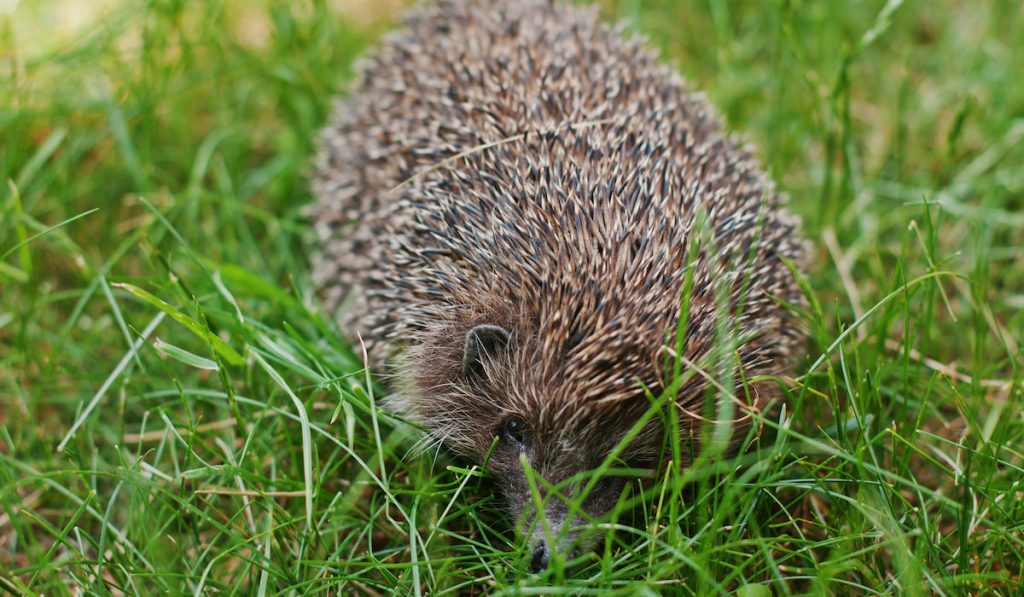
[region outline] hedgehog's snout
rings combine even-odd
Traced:
[[[567,522],[560,524],[551,520],[549,515],[550,540],[542,528],[535,529],[528,543],[530,547],[529,570],[533,573],[540,573],[547,569],[556,554],[565,561],[572,560],[585,551],[593,548],[592,537],[581,532],[581,529],[561,529]],[[538,522],[536,526],[540,527],[542,523]],[[553,546],[550,541],[555,541]]]
[[[549,496],[542,513],[538,515],[528,502],[523,505],[523,517],[532,521],[526,542],[529,556],[529,571],[536,573],[544,571],[556,556],[565,561],[571,560],[581,554],[593,549],[597,537],[592,527],[584,521],[589,517],[596,519],[605,514],[610,507],[608,498],[602,490],[594,493],[581,505],[587,516],[573,513],[568,503],[558,496]],[[573,490],[565,486],[561,491],[568,495],[561,496],[567,499],[572,499]],[[612,485],[599,483],[607,488]]]
[[[542,540],[533,550],[530,562],[530,572],[537,573],[541,572],[547,568],[550,558],[551,551],[546,541]]]
[[[544,528],[544,523],[538,520],[528,542],[530,549],[529,569],[533,574],[545,571],[556,553],[566,560],[570,560],[579,553],[581,536],[573,529],[567,529],[563,527],[571,524],[564,512],[554,512],[550,511],[546,514],[547,532]]]
[[[540,573],[545,571],[550,563],[555,550],[552,550],[550,546],[546,540],[543,539],[534,546],[531,553],[529,569],[530,573]],[[563,549],[561,551],[567,561],[573,559],[580,554],[579,549]]]

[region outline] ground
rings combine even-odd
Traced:
[[[1020,594],[1024,544],[1022,366],[1024,311],[1024,8],[1018,1],[837,1],[601,0],[602,13],[641,33],[718,107],[731,128],[748,139],[799,215],[816,252],[803,280],[812,306],[802,315],[812,340],[781,405],[760,418],[761,436],[741,455],[669,470],[652,492],[635,491],[603,526],[607,545],[539,575],[531,573],[480,469],[438,453],[409,455],[417,433],[374,408],[381,391],[363,372],[361,355],[319,309],[309,275],[310,233],[302,214],[315,138],[358,55],[390,25],[399,2],[180,0],[77,2],[0,2],[0,504],[0,588],[17,594],[294,593],[568,593],[777,594]]]

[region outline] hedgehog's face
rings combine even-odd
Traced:
[[[633,479],[623,469],[648,469],[654,466],[661,443],[660,427],[646,428],[612,460],[613,473],[596,479],[593,474],[616,448],[648,403],[640,393],[637,400],[580,411],[579,403],[567,405],[563,393],[584,391],[562,375],[540,371],[531,361],[530,350],[516,342],[503,327],[492,325],[476,325],[466,334],[461,369],[467,402],[471,402],[479,424],[472,456],[488,460],[488,467],[495,477],[508,510],[528,539],[533,570],[545,569],[554,551],[567,558],[591,548],[601,536],[592,523],[611,511]]]
[[[531,413],[510,414],[500,420],[496,433],[499,439],[491,455],[489,467],[496,480],[508,511],[527,540],[530,556],[530,569],[535,572],[545,569],[556,552],[562,557],[569,559],[593,547],[601,535],[594,523],[611,511],[623,494],[631,478],[608,474],[596,479],[594,472],[603,460],[589,446],[583,447],[571,435],[531,424]],[[614,467],[619,469],[626,465],[618,463]]]

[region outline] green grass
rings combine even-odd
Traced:
[[[806,275],[811,342],[784,407],[766,415],[761,438],[747,453],[676,471],[605,525],[608,547],[541,575],[528,575],[522,552],[479,469],[439,454],[406,456],[417,435],[378,410],[359,355],[318,310],[308,271],[309,227],[302,219],[315,136],[358,54],[388,25],[350,22],[322,1],[132,1],[68,39],[50,40],[27,6],[0,18],[0,589],[24,594],[289,593],[578,593],[614,590],[624,594],[1020,594],[1024,589],[1024,421],[1021,408],[1024,365],[1024,11],[1018,1],[831,1],[603,0],[606,15],[630,19],[751,141],[803,220],[817,253]]]

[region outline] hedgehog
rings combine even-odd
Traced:
[[[321,137],[312,183],[315,199],[308,211],[318,239],[313,277],[326,308],[354,342],[363,342],[371,366],[390,389],[385,407],[425,429],[423,446],[443,446],[456,456],[486,464],[509,515],[523,526],[531,569],[544,569],[555,553],[579,553],[587,524],[610,511],[630,478],[612,474],[583,487],[572,483],[612,456],[629,471],[655,470],[665,462],[666,418],[654,416],[622,447],[626,435],[672,382],[665,363],[675,358],[685,372],[672,398],[687,467],[697,453],[707,400],[726,391],[736,403],[733,432],[749,428],[750,416],[783,396],[777,378],[791,372],[804,339],[793,309],[803,303],[796,275],[805,253],[797,223],[747,147],[724,132],[712,107],[649,49],[644,40],[600,19],[595,10],[551,0],[444,0],[414,9],[358,66],[358,80],[336,104]],[[726,368],[713,356],[724,329],[731,340]],[[570,510],[566,497],[583,501]]]

